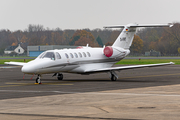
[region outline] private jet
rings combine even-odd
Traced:
[[[59,80],[63,80],[63,74],[61,73],[74,73],[79,74],[86,75],[103,72],[106,72],[110,74],[110,79],[115,82],[118,78],[118,74],[117,76],[116,71],[120,71],[122,70],[139,68],[148,67],[152,67],[168,65],[174,64],[173,62],[167,63],[152,64],[142,65],[123,66],[119,67],[112,67],[114,64],[118,62],[124,58],[130,53],[129,49],[132,43],[137,28],[142,27],[172,27],[172,25],[166,24],[143,25],[135,24],[129,24],[127,25],[112,26],[104,27],[105,28],[123,28],[122,32],[120,34],[115,41],[112,46],[105,46],[101,48],[93,48],[88,46],[79,47],[76,49],[64,49],[50,50],[46,51],[41,54],[35,59],[27,63],[17,62],[5,62],[5,64],[22,66],[21,71],[25,74],[37,75],[36,82],[37,84],[41,84],[41,76],[44,74],[53,74],[53,76],[57,76],[58,81]]]

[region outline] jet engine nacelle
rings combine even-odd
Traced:
[[[108,46],[104,48],[103,52],[106,57],[113,58],[117,58],[124,57],[131,52],[129,50],[125,50],[122,48],[116,47]]]

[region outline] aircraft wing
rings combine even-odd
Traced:
[[[86,71],[86,73],[92,73],[101,72],[116,71],[120,70],[133,69],[138,68],[149,67],[153,67],[162,66],[175,64],[172,62],[169,63],[165,63],[153,64],[139,65],[126,66],[116,67],[105,68],[92,70],[90,71]]]
[[[28,63],[18,62],[5,62],[5,64],[12,65],[24,66],[24,65]]]
[[[0,69],[4,69],[15,68],[19,68],[23,66],[3,66],[1,67],[0,68]]]

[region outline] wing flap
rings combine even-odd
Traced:
[[[114,67],[109,68],[97,69],[89,71],[86,71],[86,73],[90,73],[101,72],[116,71],[120,70],[133,69],[138,68],[149,67],[153,67],[162,66],[175,64],[172,62],[169,63],[165,63],[153,64],[139,65],[128,66]]]

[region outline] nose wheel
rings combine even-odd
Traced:
[[[40,75],[38,75],[36,79],[36,84],[41,84]]]

